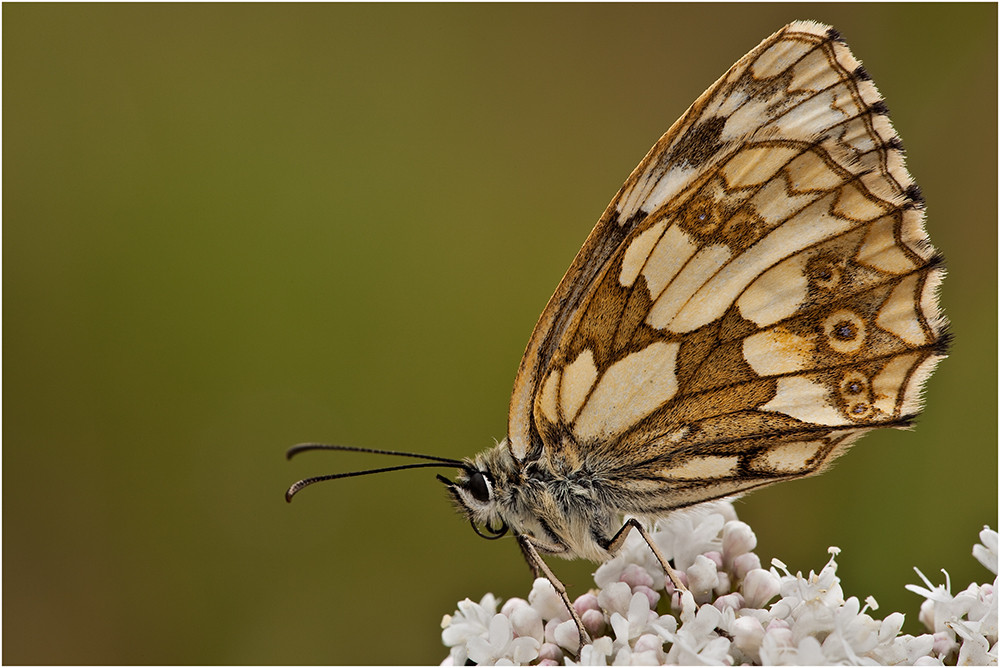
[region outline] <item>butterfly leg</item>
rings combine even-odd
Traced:
[[[540,556],[529,537],[522,535],[517,536],[519,545],[536,578],[544,577],[551,583],[570,614],[578,630],[580,643],[580,648],[592,641],[584,626],[581,618],[574,608],[563,583],[558,579]]]
[[[616,554],[623,544],[631,529],[636,528],[656,557],[664,571],[678,592],[687,591],[678,574],[671,566],[644,526],[634,518],[630,518],[610,541],[605,547],[612,555]]]

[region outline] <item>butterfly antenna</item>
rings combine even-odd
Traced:
[[[294,456],[303,452],[317,450],[325,450],[355,452],[374,454],[380,454],[423,459],[461,467],[466,465],[460,460],[408,452],[357,447],[316,443],[303,443],[291,447],[286,453],[286,458],[290,460]]]
[[[331,480],[410,469],[433,467],[445,467],[452,468],[456,465],[449,459],[447,463],[433,462],[423,462],[376,469],[326,475],[309,478],[301,480],[295,483],[286,491],[285,496],[286,501],[290,503],[296,494],[303,489],[316,483]]]

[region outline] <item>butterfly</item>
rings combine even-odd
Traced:
[[[456,467],[456,480],[438,476],[479,535],[496,539],[511,531],[533,571],[553,583],[586,642],[588,636],[563,587],[540,555],[607,561],[634,528],[643,536],[678,590],[684,588],[638,518],[653,520],[678,509],[823,471],[865,432],[882,427],[907,428],[921,408],[923,384],[946,353],[951,334],[936,297],[945,267],[924,231],[924,198],[905,167],[902,146],[874,83],[835,29],[815,22],[795,21],[768,37],[711,86],[655,144],[609,204],[541,314],[517,371],[509,409],[507,438],[468,460],[334,445],[304,444],[290,449],[289,456],[315,449],[350,450],[418,458],[422,462],[306,479],[290,487],[285,498],[320,480],[421,467]]]

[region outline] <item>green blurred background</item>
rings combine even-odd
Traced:
[[[757,532],[764,563],[778,555],[794,570],[819,569],[837,544],[847,594],[877,597],[883,613],[908,611],[907,631],[917,631],[918,597],[903,590],[917,566],[938,582],[945,567],[957,589],[992,578],[969,554],[983,524],[997,524],[997,5],[140,5],[3,5],[3,384],[3,663],[438,663],[445,655],[438,622],[463,597],[527,595],[532,579],[512,541],[484,542],[452,510],[432,471],[414,471],[318,486],[286,506],[282,491],[298,477],[388,463],[383,459],[317,453],[286,463],[284,448],[307,439],[466,457],[504,437],[508,396],[517,364],[537,315],[599,215],[646,150],[706,87],[759,41],[794,18],[814,18],[838,27],[885,95],[928,203],[930,236],[951,264],[942,299],[957,336],[953,352],[928,385],[928,408],[916,431],[871,434],[826,476],[756,492],[737,506]],[[592,564],[558,562],[555,569],[577,594],[586,586]]]

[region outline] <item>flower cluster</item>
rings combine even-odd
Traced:
[[[880,664],[939,665],[946,663],[997,665],[997,582],[972,586],[952,596],[949,583],[935,587],[920,572],[926,588],[911,585],[907,588],[925,598],[919,617],[931,632],[916,637],[900,634],[904,616],[897,612],[878,620],[869,614],[878,607],[873,599],[846,598],[836,573],[838,549],[830,548],[830,559],[819,573],[793,574],[777,559],[765,570],[755,552],[756,538],[750,527],[737,519],[732,505],[724,501],[700,506],[658,522],[651,536],[672,563],[689,591],[677,593],[639,533],[632,532],[617,556],[599,567],[595,574],[596,588],[576,599],[573,604],[593,642],[580,648],[577,628],[551,584],[544,577],[536,580],[527,599],[513,598],[502,604],[490,593],[477,603],[467,599],[442,620],[442,641],[451,650],[443,665],[640,665],[673,664],[773,665]],[[985,527],[972,553],[996,575],[997,533]]]
[[[971,584],[962,592],[952,596],[950,578],[944,570],[945,585],[934,586],[919,570],[915,569],[926,586],[907,585],[907,589],[925,598],[920,608],[919,620],[933,633],[933,655],[959,665],[998,665],[998,600],[996,594],[1000,578],[995,578],[992,584]],[[998,533],[985,527],[980,533],[981,544],[973,546],[973,555],[996,576],[998,569]]]

